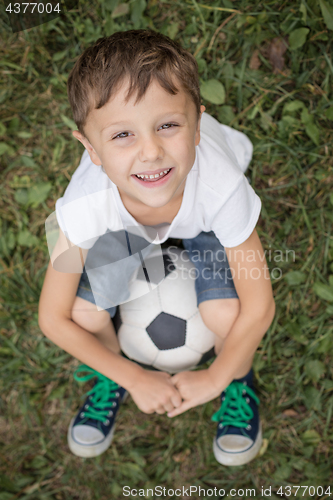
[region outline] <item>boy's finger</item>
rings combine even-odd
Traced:
[[[172,411],[167,413],[167,416],[171,418],[175,416],[179,415],[184,412],[193,407],[190,401],[183,401],[183,402],[179,407]]]
[[[178,393],[171,397],[171,401],[173,405],[173,407],[171,411],[172,412],[174,408],[179,408],[181,405],[183,401],[181,395]]]
[[[159,407],[154,411],[158,414],[164,414],[166,410],[165,409],[165,408],[161,406]]]
[[[166,404],[164,404],[164,413],[167,413],[173,411],[175,409],[175,405],[172,400],[172,399]],[[177,405],[177,406],[181,406],[179,405],[181,404]]]

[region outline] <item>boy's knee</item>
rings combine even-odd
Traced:
[[[225,339],[229,333],[240,312],[240,303],[238,298],[231,298],[229,299],[220,299],[208,300],[199,304],[199,310],[203,321],[208,328],[219,337]]]
[[[98,311],[96,305],[77,296],[73,304],[72,313],[72,320],[78,325],[92,333],[97,333],[101,330],[108,324],[110,320],[110,316],[108,312],[104,310]]]

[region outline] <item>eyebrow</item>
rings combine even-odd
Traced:
[[[102,132],[114,126],[123,126],[127,127],[133,122],[129,121],[117,121],[119,122],[114,122],[110,123],[104,127],[101,131]],[[186,116],[185,113],[177,112],[172,112],[161,115],[161,117],[157,119],[160,120],[163,118],[167,119],[167,117],[176,115],[181,116]]]
[[[103,128],[101,132],[102,132],[111,127],[114,126],[126,125],[131,122],[120,121],[118,122],[114,122],[109,124]]]

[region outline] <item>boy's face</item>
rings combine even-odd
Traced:
[[[134,105],[135,95],[125,104],[124,97],[126,96],[128,83],[124,83],[118,92],[103,108],[91,110],[84,129],[89,141],[77,131],[72,133],[87,149],[93,164],[102,165],[107,175],[117,186],[123,202],[129,201],[138,209],[143,207],[160,208],[178,199],[183,192],[186,178],[192,167],[195,159],[195,147],[200,142],[200,122],[197,118],[196,108],[191,98],[182,89],[175,95],[168,94],[156,81],[152,81],[141,101]],[[144,180],[135,175],[156,175],[168,170],[155,180]],[[206,109],[201,106],[201,113]]]

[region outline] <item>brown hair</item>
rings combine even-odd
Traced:
[[[108,102],[112,94],[117,92],[125,77],[129,77],[129,88],[126,98],[127,103],[135,91],[137,95],[135,104],[143,97],[152,79],[156,79],[161,86],[169,93],[175,96],[179,91],[172,76],[176,77],[183,89],[192,99],[196,107],[199,119],[201,103],[198,70],[198,66],[194,57],[177,43],[166,36],[150,29],[140,29],[113,33],[111,36],[98,39],[95,44],[84,51],[75,64],[69,75],[67,86],[68,96],[74,119],[79,131],[84,135],[84,128],[89,112],[93,109],[99,109]]]

